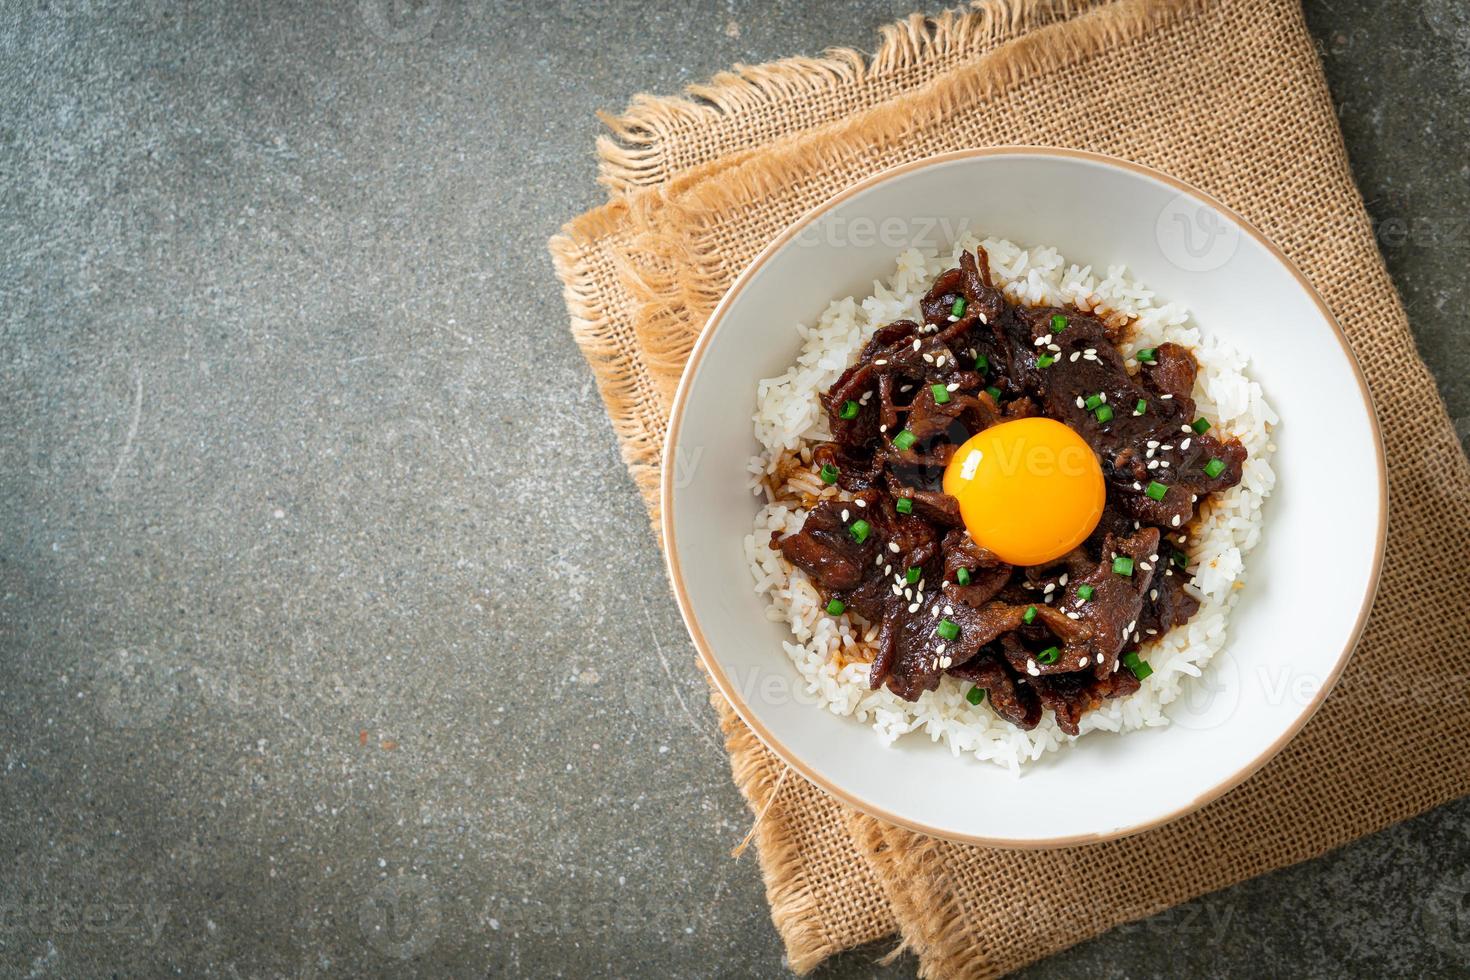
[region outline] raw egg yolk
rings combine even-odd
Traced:
[[[1090,446],[1068,426],[1049,418],[1023,418],[984,429],[961,445],[944,472],[943,491],[958,500],[962,520],[974,542],[1015,566],[1037,565],[1056,559],[1081,544],[1096,527],[1105,506],[1105,487],[1102,471]]]

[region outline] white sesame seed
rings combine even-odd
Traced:
[[[850,516],[849,510],[843,509],[841,513],[841,519],[844,523],[848,521]]]
[[[912,349],[916,352],[921,349],[921,341],[916,338],[913,342]]]
[[[976,314],[978,319],[981,324],[988,324],[988,319],[986,315],[982,312]]]
[[[899,546],[894,542],[889,542],[888,547],[889,551],[893,553],[898,553],[900,550]]]
[[[1061,586],[1067,586],[1069,579],[1069,575],[1065,573],[1059,577],[1058,584]]]
[[[938,618],[939,614],[939,604],[937,603],[931,608],[931,614],[934,618]]]
[[[946,356],[940,355],[934,362],[936,367],[942,367],[946,361]]]
[[[1115,661],[1112,667],[1112,672],[1117,672],[1120,665],[1120,661]]]
[[[1151,628],[1145,630],[1146,635],[1152,636],[1157,635],[1157,630]]]
[[[875,366],[883,366],[889,363],[888,362],[887,359],[876,359],[874,362]]]
[[[942,655],[946,648],[946,643],[941,642],[936,645],[935,653]]]
[[[934,363],[934,357],[930,354],[926,353],[922,355],[923,360],[927,363],[932,364]]]
[[[1182,450],[1188,450],[1191,444],[1191,439],[1186,437],[1181,443],[1179,448]]]
[[[1086,348],[1083,352],[1087,355],[1094,355],[1098,352],[1096,348]]]
[[[907,611],[911,614],[916,612],[919,608],[919,603],[916,602],[911,604],[907,607]]]
[[[953,615],[954,613],[953,607],[947,604],[944,608],[945,615]]]
[[[906,393],[912,391],[914,385],[906,384],[900,387],[900,393]]]
[[[1153,601],[1157,601],[1159,593],[1157,589],[1155,589],[1150,591],[1150,599]]]
[[[1085,401],[1081,395],[1076,398],[1076,406],[1079,408],[1085,408]]]
[[[1174,396],[1171,394],[1164,394],[1160,396],[1161,400],[1171,400]]]
[[[1148,560],[1154,562],[1158,561],[1159,555],[1156,553],[1150,555]]]
[[[1073,352],[1069,358],[1069,363],[1074,363],[1078,360],[1081,355],[1077,352]],[[1082,404],[1081,399],[1079,399],[1079,406]]]
[[[884,564],[884,575],[892,574],[893,568],[892,564]],[[880,552],[879,557],[881,561],[882,556]]]
[[[1189,425],[1184,425],[1180,427],[1182,432],[1191,432],[1192,430]]]
[[[1171,520],[1171,526],[1176,527],[1180,525],[1181,521],[1180,515],[1174,515]]]
[[[879,429],[880,433],[886,433],[888,426],[885,424],[880,424]]]
[[[1160,460],[1160,466],[1165,469],[1169,468],[1171,464],[1168,460]]]
[[[1147,469],[1154,470],[1158,468],[1160,464],[1160,461],[1156,459],[1151,459],[1147,464]]]
[[[1050,343],[1047,345],[1047,349],[1055,353],[1060,353],[1061,351],[1060,346],[1054,343]]]
[[[1132,486],[1134,490],[1138,491],[1142,490],[1142,485],[1138,482],[1134,482]]]
[[[1047,583],[1043,590],[1044,594],[1049,595],[1054,592],[1056,587],[1055,583]]]
[[[852,502],[859,508],[864,508],[867,506],[867,502],[862,499],[856,499]]]
[[[960,318],[952,314],[947,317],[948,322],[953,323],[958,321]]]
[[[883,564],[883,557],[881,553],[875,555],[875,565]],[[886,575],[888,570],[885,570]]]
[[[1034,662],[1028,661],[1027,672],[1031,677],[1039,676],[1039,671]]]
[[[1142,570],[1149,571],[1153,569],[1153,565],[1147,562],[1140,562],[1139,566]]]
[[[903,592],[902,588],[897,585],[892,586],[893,593],[897,596],[901,596]]]
[[[1100,401],[1105,404],[1108,400],[1107,394],[1104,392],[1100,392],[1099,395]]]
[[[905,588],[903,592],[905,598],[911,601],[914,599],[913,590]]]
[[[1087,666],[1090,662],[1090,658],[1088,656],[1079,657],[1078,666],[1083,667]]]
[[[1068,611],[1066,614],[1069,619],[1075,620],[1079,620],[1081,616],[1077,613]]]
[[[1146,448],[1151,450],[1157,449],[1161,444],[1156,440],[1151,440],[1146,443]]]
[[[925,579],[921,578],[916,588],[921,593],[924,591]]]

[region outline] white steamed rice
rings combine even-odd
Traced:
[[[1130,321],[1134,349],[1170,341],[1192,348],[1201,366],[1194,395],[1201,413],[1214,420],[1222,433],[1237,436],[1249,451],[1241,484],[1217,498],[1190,533],[1189,589],[1202,605],[1190,622],[1141,647],[1154,672],[1133,696],[1109,701],[1082,717],[1079,738],[1099,729],[1116,732],[1169,723],[1164,709],[1225,643],[1228,616],[1246,579],[1244,559],[1260,538],[1261,506],[1273,487],[1271,428],[1278,420],[1245,370],[1246,358],[1218,338],[1201,334],[1182,305],[1162,302],[1120,266],[1111,266],[1104,277],[1070,264],[1052,247],[1023,249],[1008,241],[968,237],[943,256],[910,249],[899,255],[893,277],[862,300],[849,297],[832,302],[814,325],[797,325],[803,348],[797,362],[781,376],[760,381],[753,429],[763,451],[750,462],[752,490],[766,499],[744,544],[757,591],[769,597],[768,617],[789,627],[793,639],[782,644],[804,680],[807,695],[834,712],[870,724],[885,744],[919,730],[961,752],[1014,770],[1071,741],[1048,711],[1034,731],[1022,731],[993,714],[987,701],[975,707],[964,698],[969,685],[950,677],[912,703],[868,686],[868,664],[877,629],[848,613],[835,618],[825,613],[813,583],[770,545],[772,532],[789,533],[800,529],[813,498],[842,494],[823,484],[812,466],[809,446],[830,436],[818,397],[856,357],[874,330],[899,319],[922,320],[918,303],[937,273],[956,265],[961,252],[985,246],[994,278],[1012,301],[1035,305],[1076,305],[1116,323]]]

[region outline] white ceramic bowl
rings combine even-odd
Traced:
[[[663,528],[670,577],[698,653],[726,698],[766,744],[813,783],[865,812],[928,834],[998,846],[1058,846],[1113,838],[1164,823],[1221,796],[1267,762],[1307,721],[1338,677],[1360,634],[1376,589],[1386,526],[1386,476],[1377,424],[1366,386],[1338,325],[1304,278],[1266,238],[1225,207],[1164,174],[1100,155],[1036,148],[962,151],[900,167],[858,184],[801,219],[770,245],[732,285],[693,351],[675,402],[665,453]],[[757,381],[783,372],[800,350],[794,323],[812,321],[834,297],[869,295],[874,279],[887,279],[898,251],[922,235],[944,249],[954,229],[1056,247],[1070,261],[1100,269],[1121,262],[1160,295],[1188,306],[1203,331],[1218,333],[1250,357],[1250,371],[1283,421],[1275,432],[1277,487],[1266,504],[1263,542],[1248,556],[1249,586],[1232,615],[1229,642],[1172,708],[1173,725],[1121,734],[1095,733],[1024,768],[1019,778],[913,733],[886,748],[867,724],[827,712],[802,695],[803,683],[781,646],[788,632],[765,618],[766,598],[755,593],[741,544],[759,505],[746,486]]]

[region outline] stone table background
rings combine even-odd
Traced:
[[[0,683],[0,975],[259,977],[632,973],[677,976],[778,975],[783,965],[753,858],[727,857],[748,826],[642,510],[573,341],[543,242],[566,219],[596,203],[593,110],[620,108],[636,90],[672,92],[729,64],[871,42],[876,27],[909,11],[909,0],[496,5],[471,0],[208,3],[179,0],[10,0],[0,9]],[[1470,802],[1459,802],[1307,865],[1268,876],[1079,946],[1030,969],[1032,977],[1453,972],[1470,959]],[[1462,428],[1470,432],[1470,353],[1463,311],[1470,302],[1470,14],[1459,1],[1309,0],[1358,177],[1421,345]],[[882,968],[871,948],[836,958],[820,976],[912,975],[911,957]]]

